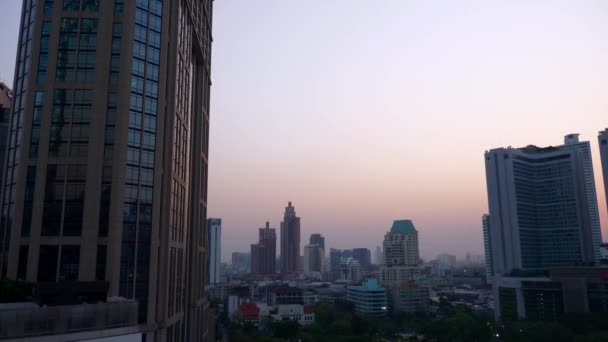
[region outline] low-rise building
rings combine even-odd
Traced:
[[[429,308],[429,289],[412,282],[413,283],[404,284],[397,286],[395,286],[390,289],[391,299],[390,303],[393,311],[398,312],[411,314],[424,312],[428,312]]]
[[[377,316],[386,316],[388,306],[387,295],[387,290],[379,284],[377,279],[372,279],[365,280],[361,286],[349,286],[347,289],[347,300],[354,305],[354,309],[358,313]]]
[[[285,321],[289,320],[298,322],[302,326],[313,324],[315,319],[314,310],[311,306],[306,306],[299,304],[286,304],[284,305],[278,305],[274,311],[275,312],[271,311],[272,318],[276,321]]]

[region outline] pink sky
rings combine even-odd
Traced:
[[[592,142],[600,208],[604,229],[606,213],[597,145],[597,132],[608,126],[608,45],[608,3],[600,1],[352,1],[215,1],[209,215],[223,218],[223,258],[228,261],[231,251],[246,251],[257,238],[257,230],[267,219],[278,229],[285,204],[292,200],[302,221],[303,245],[313,231],[323,233],[328,247],[346,248],[379,246],[393,219],[411,218],[419,229],[422,257],[430,258],[443,251],[463,256],[467,251],[482,253],[481,216],[487,209],[483,151],[494,147],[561,144],[564,134],[575,132]]]

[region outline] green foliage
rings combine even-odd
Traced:
[[[300,328],[299,323],[295,321],[288,320],[286,321],[276,321],[271,323],[271,329],[275,338],[285,339],[289,339],[294,338],[298,336],[299,328]]]

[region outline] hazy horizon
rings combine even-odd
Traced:
[[[596,133],[608,126],[608,45],[608,3],[600,1],[442,1],[364,0],[305,1],[258,0],[214,1],[214,11],[208,216],[222,218],[222,260],[229,260],[232,251],[249,251],[249,244],[257,242],[257,229],[267,221],[279,231],[285,205],[291,200],[301,221],[301,243],[305,246],[311,233],[322,233],[326,239],[326,248],[368,247],[373,252],[395,219],[412,219],[419,232],[421,257],[428,259],[443,251],[462,258],[466,253],[483,254],[481,216],[488,211],[483,152],[496,147],[535,145],[561,145],[565,134],[581,133],[581,140],[591,141],[603,235],[607,237],[605,200]],[[4,9],[0,14],[0,41],[5,48],[0,58],[0,79],[12,84],[21,0],[3,0]]]

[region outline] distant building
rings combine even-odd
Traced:
[[[578,263],[599,261],[599,248],[601,239],[595,194],[595,188],[588,142],[579,143],[577,135],[570,135],[565,138],[566,145],[542,148],[531,146],[521,148],[500,148],[491,150],[485,153],[489,212],[488,227],[491,250],[492,269],[495,275],[506,275],[515,270],[542,270],[552,267],[573,265]]]
[[[493,269],[492,256],[491,243],[489,221],[489,215],[486,214],[482,216],[483,237],[485,257],[486,279],[486,284],[491,284],[493,276]]]
[[[377,279],[370,278],[364,281],[362,285],[354,286],[348,286],[347,291],[347,301],[353,304],[355,312],[362,314],[382,317],[386,316],[388,309],[387,290],[380,286]]]
[[[347,250],[343,250],[342,253],[341,257],[344,259],[350,258],[353,257],[353,253],[352,249],[345,249]]]
[[[370,250],[366,248],[354,248],[352,254],[354,259],[358,261],[362,269],[363,270],[364,270],[368,269],[371,264],[371,257]]]
[[[315,233],[313,234],[311,234],[309,242],[310,245],[319,245],[324,251],[325,249],[325,239],[321,234]]]
[[[441,264],[444,269],[452,269],[456,267],[456,257],[455,255],[447,254],[439,254],[436,258]]]
[[[394,313],[397,312],[411,314],[425,312],[429,311],[429,288],[420,286],[412,282],[408,284],[403,284],[396,286],[390,287],[390,305]]]
[[[285,321],[289,320],[297,322],[303,326],[314,324],[315,316],[313,307],[307,306],[300,304],[287,304],[285,305],[278,305],[276,313],[271,314],[274,321]]]
[[[251,260],[251,255],[250,253],[242,252],[234,252],[233,251],[231,261],[232,259],[232,269],[237,272],[250,272]]]
[[[209,218],[207,221],[207,247],[208,253],[207,264],[208,284],[215,284],[220,282],[221,258],[221,219],[217,218]]]
[[[316,244],[312,245],[308,245],[304,247],[304,258],[303,266],[304,273],[307,277],[320,280],[322,276],[323,268],[323,264],[325,257],[323,248],[319,245]]]
[[[351,257],[342,260],[340,268],[340,275],[339,279],[347,281],[352,283],[356,283],[360,281],[361,277],[361,269],[360,265],[358,261]]]
[[[280,285],[274,286],[267,287],[264,291],[265,296],[267,305],[272,306],[280,305],[285,304],[303,304],[303,292],[301,288],[294,287],[287,285]]]
[[[414,279],[414,275],[418,272],[419,255],[418,234],[411,220],[398,220],[393,223],[390,231],[385,235],[384,244],[384,264],[381,268],[381,283],[384,285],[398,285],[404,283],[408,283]]]
[[[330,251],[329,259],[330,276],[330,280],[334,281],[340,278],[340,270],[342,258],[342,251],[338,249],[331,248]]]
[[[251,273],[255,275],[274,275],[276,272],[276,228],[270,228],[269,222],[266,222],[266,226],[259,229],[259,241],[257,244],[251,245],[251,264],[252,262]]]
[[[379,246],[377,246],[375,252],[375,258],[374,263],[377,265],[382,265],[383,263],[383,259],[384,259],[381,247]]]
[[[301,267],[300,262],[301,258],[300,251],[300,217],[296,216],[295,209],[290,201],[285,209],[284,218],[281,224],[281,270],[283,274],[292,275],[299,273]]]

